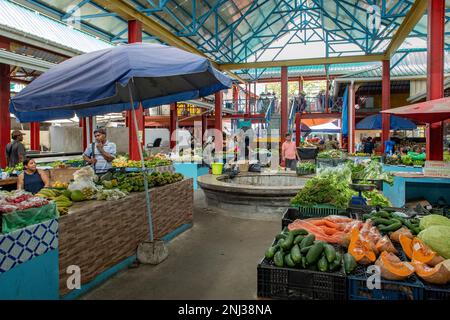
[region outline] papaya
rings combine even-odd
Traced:
[[[382,278],[390,280],[405,280],[413,274],[415,270],[413,265],[408,262],[404,262],[399,259],[395,254],[389,252],[383,251],[375,263],[380,269]]]
[[[376,259],[376,255],[369,240],[361,240],[358,228],[352,228],[350,242],[348,249],[348,253],[353,256],[357,263],[365,265],[373,263]]]
[[[434,251],[432,250],[424,243],[419,239],[418,238],[414,238],[412,242],[412,260],[421,262],[433,267],[440,263],[444,261],[445,260]]]
[[[400,234],[399,235],[399,241],[401,245],[404,252],[409,259],[412,259],[413,250],[412,249],[412,239],[414,238],[410,238],[402,233]]]
[[[415,269],[416,274],[427,283],[435,284],[440,285],[444,285],[450,282],[450,259],[441,262],[434,267],[430,267],[424,263],[419,261],[413,261],[411,262]]]

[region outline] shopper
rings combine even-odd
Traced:
[[[14,167],[25,160],[26,151],[24,146],[22,142],[24,133],[23,133],[19,130],[14,130],[12,133],[12,140],[6,147],[6,153],[7,165],[12,168]]]
[[[364,153],[368,154],[372,154],[374,150],[375,146],[372,137],[369,136],[364,144]]]
[[[295,170],[297,159],[300,159],[296,146],[295,142],[292,141],[292,136],[289,132],[286,136],[285,142],[283,142],[282,147],[282,160],[285,164],[285,168],[290,168],[291,170]]]
[[[49,178],[46,172],[41,170],[37,170],[35,159],[27,159],[23,161],[24,171],[18,176],[17,187],[18,190],[24,190],[28,192],[35,194],[39,192],[43,188],[49,186]]]
[[[106,130],[103,128],[99,128],[94,131],[94,135],[96,142],[94,142],[89,146],[86,149],[83,154],[83,159],[90,164],[91,164],[96,174],[100,175],[105,173],[112,168],[112,162],[116,155],[116,145],[106,139]]]

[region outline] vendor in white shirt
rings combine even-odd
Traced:
[[[112,162],[115,158],[116,154],[116,146],[114,142],[109,142],[106,138],[106,130],[103,128],[99,128],[94,131],[94,136],[96,141],[87,147],[83,154],[83,159],[90,164],[91,164],[96,174],[103,174],[112,168]]]

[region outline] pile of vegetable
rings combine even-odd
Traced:
[[[326,204],[331,205],[337,208],[346,209],[351,201],[352,197],[358,193],[350,188],[351,178],[352,173],[349,166],[338,166],[340,167],[326,168],[318,171],[318,174],[314,177],[308,180],[303,188],[299,191],[295,197],[291,199],[291,205],[296,206],[311,206],[321,204]],[[374,205],[390,206],[390,202],[377,190],[362,193],[364,196],[369,199],[369,205]]]
[[[350,167],[352,174],[352,180],[360,180],[364,181],[375,180],[383,180],[387,182],[391,185],[393,184],[393,175],[388,172],[383,172],[382,168],[382,164],[380,162],[371,160],[371,161],[356,164],[356,163],[349,162],[346,164]]]
[[[407,155],[400,156],[395,154],[391,156],[387,156],[384,160],[385,164],[391,165],[395,165],[416,166],[422,166],[426,163],[424,162],[426,161],[418,159],[414,160],[409,156]]]
[[[308,162],[298,162],[297,166],[297,170],[296,170],[298,175],[306,174],[310,174],[315,173],[316,169],[316,165],[314,163]]]
[[[32,208],[36,208],[41,207],[50,203],[46,199],[38,196],[34,196],[30,193],[22,190],[17,190],[9,192],[5,191],[0,191],[0,214],[5,213],[16,211],[20,211]]]
[[[345,273],[350,273],[356,268],[356,263],[351,255],[342,253],[330,244],[316,239],[315,235],[303,229],[298,229],[290,231],[286,228],[276,237],[275,244],[266,250],[265,256],[268,261],[272,261],[278,267],[306,269],[314,271],[329,272],[338,272],[344,268]]]
[[[317,157],[317,158],[328,159],[337,158],[339,159],[346,158],[347,154],[339,150],[333,149],[329,150],[327,150],[319,153]]]
[[[391,212],[385,210],[373,211],[372,213],[363,215],[363,221],[370,219],[375,226],[377,226],[378,230],[384,233],[394,232],[403,227],[408,228],[413,235],[417,235],[422,230],[419,224],[420,223],[419,219],[415,218],[409,218],[403,217],[401,213]]]
[[[140,161],[128,160],[125,156],[121,156],[114,159],[112,163],[113,167],[122,168],[141,168],[142,165]],[[144,163],[146,168],[151,168],[161,166],[166,166],[172,164],[171,160],[158,156],[159,157],[153,156],[155,157],[150,157],[145,159]]]
[[[123,191],[130,192],[141,192],[145,190],[144,185],[144,177],[142,171],[137,173],[114,173],[112,179],[117,181],[118,188]],[[148,175],[148,184],[149,188],[157,186],[161,186],[177,182],[183,180],[183,175],[178,173],[165,172],[161,173],[157,172],[154,172]]]

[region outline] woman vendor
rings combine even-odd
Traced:
[[[47,174],[43,171],[36,168],[36,163],[34,159],[27,159],[23,161],[24,171],[18,176],[17,187],[18,190],[24,190],[30,192],[34,194],[38,193],[42,188],[49,186],[49,178]]]

